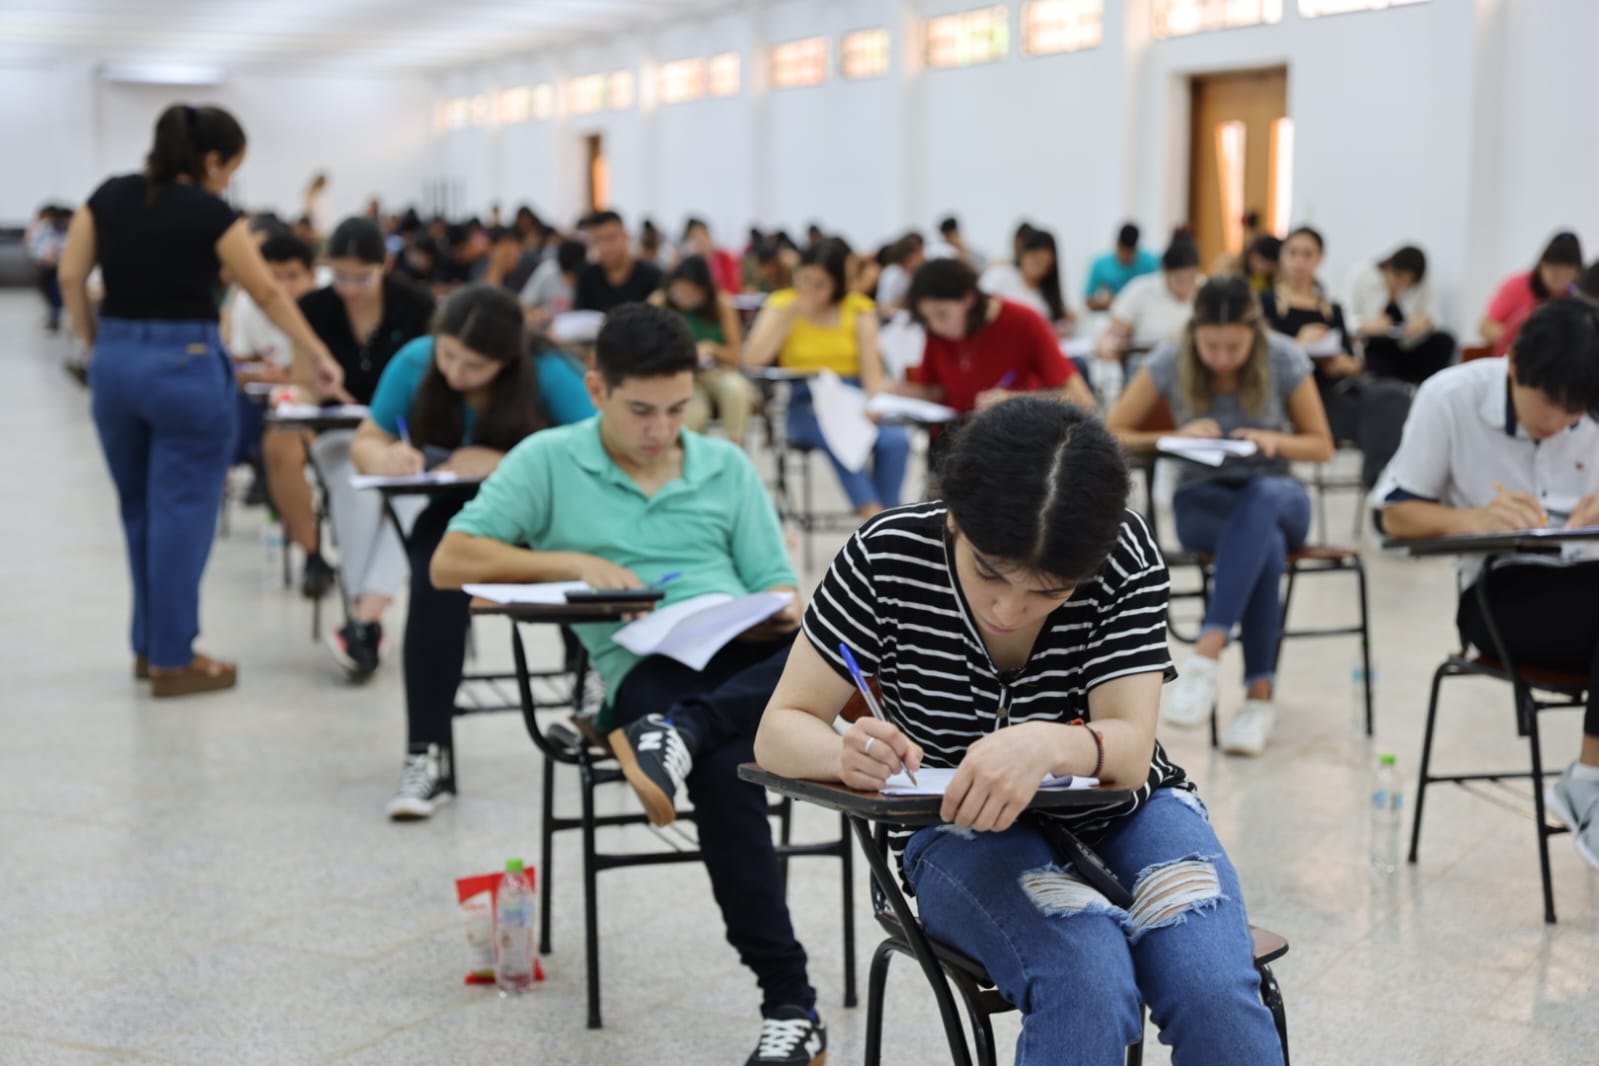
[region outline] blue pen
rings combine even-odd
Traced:
[[[402,416],[396,416],[396,422],[400,437],[407,445],[411,445],[411,439],[406,419]]]
[[[1013,370],[1006,372],[993,388],[1000,390],[1008,389],[1016,380],[1016,372]]]
[[[652,587],[659,588],[664,586],[676,580],[682,576],[682,572],[671,572],[654,581]]]
[[[840,643],[839,650],[848,668],[872,715],[880,721],[886,721],[885,715],[866,682],[859,666],[847,645]],[[906,765],[905,772],[913,786],[918,785],[915,776]]]

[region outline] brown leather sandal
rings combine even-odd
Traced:
[[[151,695],[157,698],[166,698],[205,693],[233,688],[237,681],[237,667],[233,664],[215,660],[203,655],[196,655],[188,666],[174,671],[151,670]]]

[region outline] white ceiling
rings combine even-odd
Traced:
[[[132,63],[199,64],[231,70],[311,66],[377,72],[438,70],[582,37],[625,30],[679,16],[730,6],[729,0],[0,0],[0,64],[32,64],[68,61]]]

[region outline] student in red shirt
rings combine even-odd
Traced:
[[[964,415],[983,410],[1016,395],[1043,390],[1057,390],[1062,398],[1090,411],[1094,408],[1093,396],[1073,362],[1062,354],[1052,327],[1028,307],[980,292],[976,271],[959,259],[938,259],[923,264],[914,275],[906,302],[914,318],[927,331],[923,362],[912,374],[912,384],[900,388],[910,394],[945,404]]]
[[[1523,322],[1537,307],[1550,298],[1568,295],[1584,265],[1580,240],[1573,232],[1561,231],[1550,240],[1533,270],[1513,275],[1504,281],[1494,295],[1479,326],[1479,334],[1492,348],[1493,357],[1502,357],[1512,345]]]

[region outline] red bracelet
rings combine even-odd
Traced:
[[[1068,723],[1070,725],[1083,727],[1093,739],[1096,749],[1096,761],[1092,773],[1088,775],[1097,779],[1100,775],[1104,762],[1104,746],[1102,736],[1096,731],[1089,727],[1083,718],[1077,718]]]

